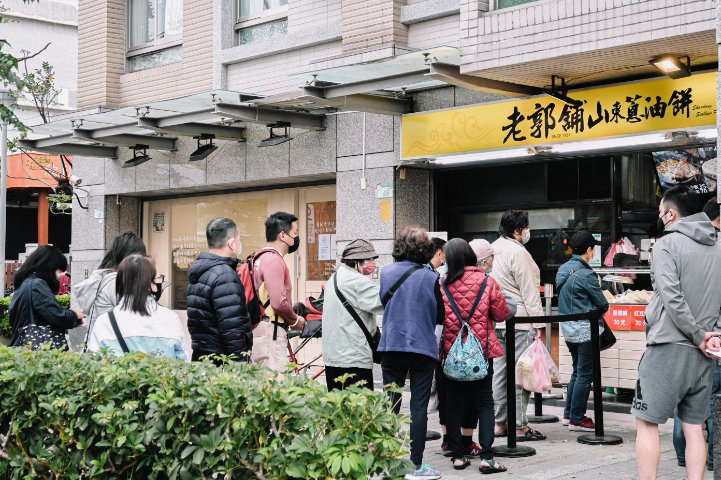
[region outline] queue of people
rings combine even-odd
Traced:
[[[543,441],[546,436],[528,425],[527,410],[531,393],[516,386],[516,425],[507,425],[506,372],[543,332],[539,325],[518,324],[514,339],[507,336],[504,322],[513,317],[542,316],[539,269],[525,246],[530,236],[529,212],[511,209],[501,216],[498,239],[491,244],[485,240],[437,239],[420,227],[404,227],[393,241],[392,263],[381,270],[379,283],[372,280],[379,256],[370,240],[357,239],[347,244],[324,293],[322,344],[328,390],[343,389],[352,385],[374,389],[373,363],[381,364],[383,385],[397,414],[403,400],[398,390],[410,379],[410,457],[415,470],[405,476],[407,480],[436,479],[442,476],[424,460],[429,399],[435,381],[443,436],[442,449],[456,470],[466,469],[474,456],[483,475],[507,471],[494,457],[494,438],[515,434],[517,441]],[[267,245],[238,265],[243,249],[237,224],[230,218],[211,219],[206,228],[207,248],[190,267],[187,297],[189,340],[177,314],[158,304],[162,294],[161,278],[140,237],[128,232],[115,239],[97,271],[74,288],[79,308],[63,309],[54,297],[60,287],[59,277],[67,268],[67,260],[57,248],[44,245],[31,254],[15,276],[15,292],[9,311],[13,329],[12,346],[50,344],[67,350],[66,331],[84,326],[86,349],[120,355],[133,351],[191,362],[207,358],[219,365],[227,359],[264,365],[279,372],[287,369],[288,330],[302,331],[306,322],[292,307],[292,280],[284,257],[300,247],[297,216],[277,211],[265,221]],[[688,189],[676,188],[665,193],[658,211],[668,235],[658,242],[653,252],[654,297],[648,311],[648,348],[641,362],[632,413],[637,417],[639,469],[641,479],[654,478],[659,455],[658,424],[675,415],[679,426],[674,436],[679,458],[687,466],[689,478],[698,479],[705,460],[701,424],[707,422],[710,391],[720,368],[708,359],[721,349],[716,331],[721,297],[710,292],[721,292],[721,250],[718,246],[718,207],[696,214]],[[597,242],[591,234],[581,230],[569,240],[573,255],[559,270],[556,279],[561,315],[608,310],[609,306],[590,266]],[[573,364],[563,421],[571,431],[594,431],[595,423],[585,414],[592,378],[590,323],[583,320],[561,325]],[[514,342],[516,355],[510,364],[505,354],[506,342]],[[473,355],[470,364],[456,361],[460,355]],[[382,316],[382,334],[375,321]]]

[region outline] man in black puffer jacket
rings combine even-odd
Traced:
[[[251,321],[247,310],[245,292],[236,272],[237,258],[242,250],[238,229],[234,221],[228,218],[217,218],[210,221],[206,229],[209,251],[200,254],[189,270],[189,282],[187,298],[188,328],[191,336],[193,353],[192,360],[196,361],[209,354],[221,354],[234,356],[236,360],[248,361],[253,343]]]

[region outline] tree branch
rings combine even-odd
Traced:
[[[30,55],[23,57],[21,57],[17,58],[18,62],[23,62],[27,60],[31,59],[37,56],[48,48],[51,44],[51,42],[48,42],[42,49],[31,55]]]

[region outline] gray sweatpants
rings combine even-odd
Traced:
[[[505,355],[494,360],[493,393],[495,408],[495,423],[499,425],[505,425],[508,420],[506,379],[507,360]],[[529,404],[530,393],[520,387],[516,386],[516,429],[524,429],[528,424],[526,412]],[[515,331],[515,360],[510,368],[515,368],[515,364],[520,356],[531,344],[533,340],[533,336],[531,331]],[[506,350],[506,329],[496,329],[496,334],[503,349]]]

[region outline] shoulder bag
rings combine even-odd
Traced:
[[[484,351],[479,340],[475,336],[468,322],[472,318],[485,291],[488,279],[487,274],[480,291],[466,319],[462,315],[446,284],[442,283],[448,301],[453,311],[461,323],[461,328],[443,363],[443,372],[448,378],[458,381],[475,381],[484,379],[488,374],[488,364],[487,355]],[[487,321],[486,351],[488,350],[489,340],[489,334],[491,319]],[[464,331],[466,335],[466,342],[463,341]]]
[[[130,351],[121,333],[113,311],[111,309],[108,313],[110,322],[120,347],[124,354]]]
[[[334,287],[336,295],[346,310],[351,316],[362,331],[371,349],[374,363],[379,364],[381,361],[381,352],[377,351],[380,341],[380,335],[381,337],[380,329],[376,328],[376,333],[372,336],[364,323],[361,319],[358,314],[338,288],[337,281],[337,272],[334,276]]]
[[[28,296],[30,323],[19,330],[17,344],[21,346],[28,346],[33,350],[37,351],[44,345],[48,345],[53,349],[63,350],[65,351],[69,350],[68,344],[66,339],[65,332],[60,328],[49,325],[39,325],[36,323],[32,299],[32,283],[35,279],[28,279]]]
[[[405,272],[400,278],[386,293],[381,299],[381,302],[384,307],[384,309],[392,297],[406,280],[406,279],[416,271],[425,268],[419,265],[414,265]]]
[[[603,327],[603,331],[599,334],[599,347],[601,351],[607,350],[615,344],[617,340],[614,334],[605,321],[599,311],[599,321],[598,319],[599,326]],[[566,279],[558,288],[559,299],[562,287],[563,288],[572,275],[578,271],[586,268],[581,266],[580,268],[572,269]]]

